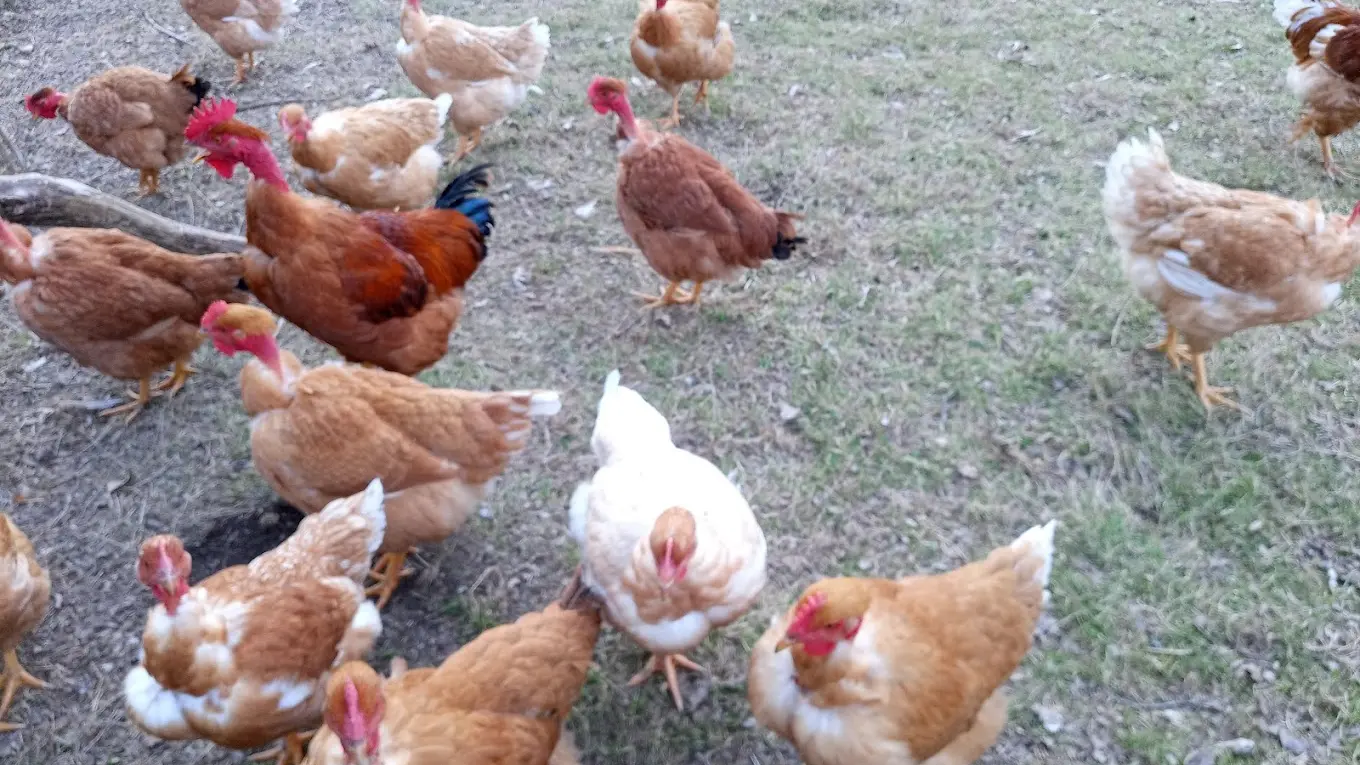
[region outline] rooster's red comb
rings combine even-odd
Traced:
[[[211,331],[215,326],[217,322],[228,309],[228,303],[222,300],[218,300],[210,305],[201,318],[200,328],[205,331]]]
[[[237,105],[230,99],[206,99],[197,106],[192,113],[185,129],[185,138],[191,142],[204,138],[212,128],[216,127],[232,119],[236,115]]]

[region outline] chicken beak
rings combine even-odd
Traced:
[[[204,152],[199,154],[192,160],[192,164],[199,164],[205,161],[208,155],[206,152]]]
[[[787,636],[785,636],[776,644],[775,651],[777,653],[787,650],[797,643],[797,641]]]

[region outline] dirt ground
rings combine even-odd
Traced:
[[[614,367],[668,416],[679,443],[732,471],[769,536],[770,584],[756,610],[691,654],[713,673],[684,679],[692,711],[676,714],[659,683],[625,689],[643,654],[616,634],[602,639],[591,679],[569,724],[589,764],[796,763],[794,750],[756,726],[745,701],[745,656],[766,623],[805,585],[826,574],[891,576],[956,567],[1051,516],[1060,519],[1052,604],[1030,658],[1012,681],[1011,724],[984,763],[1210,763],[1214,744],[1243,738],[1246,762],[1360,762],[1360,526],[1355,373],[1360,353],[1354,290],[1320,320],[1235,337],[1211,355],[1211,373],[1251,411],[1204,413],[1185,380],[1141,348],[1161,329],[1155,313],[1127,290],[1099,213],[1103,163],[1120,138],[1157,125],[1178,168],[1197,177],[1350,207],[1357,188],[1324,180],[1315,143],[1286,144],[1297,108],[1282,85],[1289,54],[1264,2],[1185,0],[1173,3],[826,0],[724,2],[740,48],[735,74],[714,87],[712,113],[687,120],[680,131],[726,163],[765,202],[807,213],[805,251],[707,294],[704,309],[641,314],[629,292],[658,286],[643,262],[591,249],[627,243],[613,210],[612,124],[585,106],[584,87],[595,73],[635,77],[626,51],[634,0],[474,3],[427,0],[428,10],[501,25],[536,15],[551,26],[553,47],[541,88],[473,157],[494,163],[498,226],[447,358],[422,379],[445,387],[555,387],[566,404],[508,471],[482,513],[445,544],[421,550],[418,576],[394,598],[374,660],[433,664],[483,629],[545,604],[577,560],[564,528],[568,495],[594,469],[588,442],[601,381]],[[56,591],[46,622],[19,649],[23,662],[53,688],[22,694],[10,716],[26,728],[0,737],[0,762],[30,765],[229,763],[243,756],[204,744],[153,742],[125,722],[120,695],[151,599],[133,578],[134,553],[144,536],[171,531],[187,540],[198,578],[272,548],[299,522],[253,471],[235,377],[240,363],[201,349],[189,388],[124,427],[95,417],[79,403],[116,396],[121,386],[75,364],[24,330],[6,303],[0,311],[0,504],[34,540]],[[42,85],[68,88],[108,66],[136,63],[168,72],[188,59],[214,84],[231,80],[231,62],[169,1],[0,2],[0,123],[15,137],[30,167],[133,199],[137,174],[87,150],[62,123],[30,123],[18,100]],[[293,98],[316,110],[414,92],[394,60],[398,0],[302,0],[302,12],[246,85],[228,90],[247,120],[277,133],[276,107]],[[242,229],[244,183],[184,164],[168,171],[147,209],[221,231]],[[642,116],[661,116],[668,99],[636,80],[634,105]],[[282,342],[312,363],[333,355],[290,327]],[[1341,139],[1339,161],[1360,168],[1354,138]]]

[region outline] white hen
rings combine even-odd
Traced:
[[[657,671],[663,671],[678,709],[684,708],[674,666],[703,670],[682,654],[698,646],[711,630],[733,622],[748,610],[765,584],[766,540],[749,506],[737,488],[711,463],[673,444],[667,420],[635,391],[621,385],[617,369],[607,377],[591,442],[600,466],[592,481],[579,485],[571,499],[571,533],[583,547],[583,582],[606,602],[609,620],[654,655],[645,668],[628,683],[635,686]]]

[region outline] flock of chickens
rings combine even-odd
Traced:
[[[459,529],[492,481],[527,444],[533,420],[561,409],[555,391],[478,392],[432,388],[412,377],[441,360],[463,308],[463,289],[486,255],[494,223],[485,164],[461,173],[436,194],[445,124],[459,133],[458,160],[478,147],[482,131],[522,103],[548,58],[549,30],[534,18],[517,27],[490,28],[425,13],[419,0],[403,1],[397,57],[411,81],[431,98],[386,100],[309,117],[301,105],[285,105],[278,117],[306,189],[347,205],[294,193],[262,130],[238,119],[233,101],[208,99],[209,85],[184,68],[168,76],[129,66],[108,70],[67,94],[45,87],[24,100],[34,117],[67,119],[90,147],[140,171],[142,192],[157,193],[159,171],[198,147],[201,160],[229,180],[239,163],[248,169],[245,252],[197,257],[173,253],[120,231],[54,228],[36,235],[0,220],[0,270],[25,325],[84,365],[139,384],[130,402],[102,413],[135,417],[155,395],[173,396],[193,373],[189,359],[206,337],[221,354],[251,354],[239,377],[255,468],[281,497],[307,515],[291,538],[248,564],[219,571],[190,587],[191,558],[175,536],[154,536],[142,544],[136,575],[159,602],[146,617],[141,660],[124,682],[128,718],[164,740],[206,739],[226,748],[253,749],[279,740],[279,763],[573,763],[578,758],[562,725],[586,680],[599,630],[606,620],[652,654],[631,685],[660,672],[681,709],[677,669],[703,670],[684,654],[752,608],[765,583],[765,537],[742,493],[713,464],[674,445],[666,418],[611,372],[604,385],[591,444],[600,468],[570,498],[569,533],[581,546],[582,564],[556,604],[480,635],[436,668],[409,669],[398,658],[385,678],[365,663],[412,547],[440,542]],[[756,720],[792,742],[811,765],[971,763],[996,741],[1007,714],[1002,686],[1025,655],[1046,600],[1056,524],[1049,521],[981,561],[946,574],[897,581],[834,577],[811,585],[753,647],[747,689]],[[1311,318],[1337,299],[1360,258],[1352,217],[1327,216],[1318,206],[1183,178],[1171,170],[1159,135],[1126,141],[1107,163],[1104,209],[1134,287],[1165,314],[1168,336],[1157,346],[1177,369],[1188,361],[1204,406],[1234,403],[1208,382],[1203,357],[1215,342],[1243,328]],[[699,302],[703,284],[797,249],[796,214],[765,207],[707,152],[634,117],[623,81],[597,76],[586,93],[595,111],[618,115],[618,213],[624,228],[668,285],[648,306]],[[1327,0],[1275,0],[1297,59],[1288,79],[1308,107],[1295,136],[1314,131],[1333,173],[1329,139],[1360,119],[1360,14]],[[643,0],[630,45],[635,66],[673,97],[667,127],[678,125],[681,88],[699,82],[696,102],[733,67],[734,41],[715,0]],[[0,513],[0,721],[21,687],[43,686],[18,663],[17,644],[46,612],[50,583],[24,533]],[[233,58],[242,81],[294,9],[287,0],[181,0],[186,12]],[[335,348],[346,361],[309,369],[275,342],[278,315]]]

